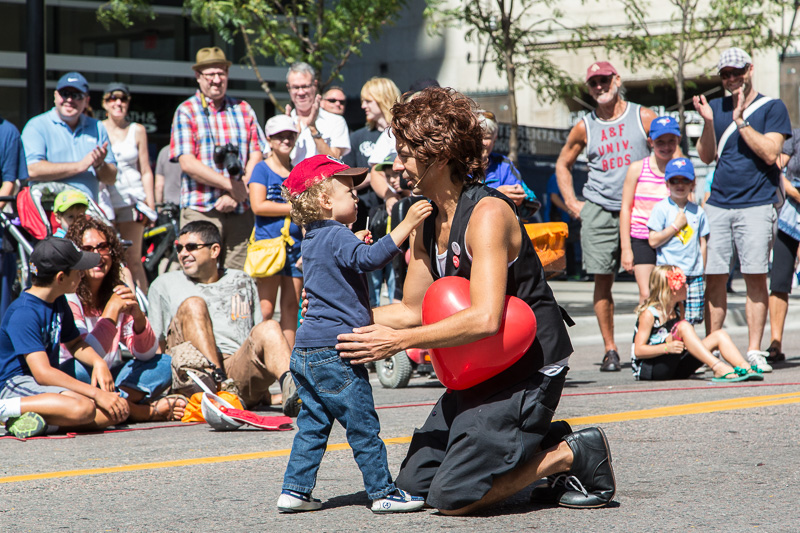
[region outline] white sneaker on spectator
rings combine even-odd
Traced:
[[[751,350],[747,352],[746,359],[751,364],[751,366],[756,368],[762,372],[767,373],[772,372],[773,370],[772,366],[768,364],[766,360],[766,356],[769,355],[768,352],[757,350]]]

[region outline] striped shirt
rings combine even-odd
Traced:
[[[654,205],[669,195],[664,177],[658,176],[654,174],[650,166],[650,157],[642,159],[642,168],[634,193],[634,198],[631,216],[631,224],[630,237],[640,239],[649,239],[649,231],[647,224]]]
[[[243,171],[252,152],[262,152],[266,146],[266,140],[253,109],[247,102],[231,98],[226,96],[222,107],[218,110],[211,99],[206,99],[208,106],[208,115],[204,112],[199,89],[195,95],[178,106],[173,120],[170,143],[170,160],[177,162],[180,155],[193,154],[200,162],[226,177],[230,177],[227,170],[218,168],[214,162],[213,157],[215,146],[229,143],[239,146],[239,158]],[[201,183],[182,173],[181,194],[181,208],[189,208],[202,212],[211,211],[217,199],[224,194],[224,190]],[[248,208],[248,201],[237,205],[234,213],[244,213]]]

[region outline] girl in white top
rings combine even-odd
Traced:
[[[146,218],[136,207],[137,203],[144,202],[151,210],[155,210],[154,195],[154,179],[149,159],[146,133],[143,126],[128,120],[130,93],[126,84],[112,82],[104,89],[103,106],[108,116],[103,122],[107,130],[118,166],[116,182],[110,189],[111,200],[114,210],[116,226],[122,239],[133,242],[124,255],[136,285],[146,293],[148,285],[141,261],[142,251],[142,237]]]

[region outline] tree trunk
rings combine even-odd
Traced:
[[[504,60],[508,87],[509,105],[509,110],[511,117],[511,123],[509,135],[509,146],[508,157],[516,166],[518,159],[518,112],[516,99],[515,84],[516,74],[511,50],[506,46],[504,50]],[[503,40],[507,43],[507,37]]]

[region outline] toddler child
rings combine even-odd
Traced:
[[[755,365],[749,366],[725,330],[716,330],[701,341],[691,324],[682,319],[682,302],[686,298],[687,284],[686,277],[678,266],[658,265],[652,272],[649,285],[649,296],[636,310],[638,317],[634,332],[634,340],[631,358],[633,373],[637,380],[658,380],[687,379],[703,364],[708,365],[714,373],[713,382],[733,382],[749,380],[763,380],[761,372]],[[712,350],[719,350],[723,359],[718,359],[712,355]]]
[[[83,192],[76,190],[64,190],[57,195],[54,202],[54,210],[55,218],[61,226],[54,231],[54,236],[64,238],[70,225],[77,219],[85,216],[88,208],[88,200],[86,196]]]
[[[693,166],[689,158],[678,158],[670,160],[665,169],[665,178],[670,196],[654,205],[647,224],[649,231],[649,245],[657,251],[656,265],[675,265],[681,268],[687,279],[687,295],[685,319],[692,324],[702,323],[704,311],[704,280],[703,276],[709,228],[704,210],[688,199],[695,186],[695,175]]]
[[[345,226],[356,221],[358,200],[353,187],[362,182],[368,169],[352,168],[329,156],[318,155],[304,160],[294,168],[284,183],[284,195],[292,204],[291,216],[307,230],[302,247],[305,289],[308,297],[308,310],[296,336],[290,367],[302,405],[297,419],[298,431],[294,439],[281,494],[276,505],[281,512],[313,511],[321,508],[320,500],[311,498],[317,474],[334,420],[338,420],[346,430],[347,438],[362,474],[368,497],[372,500],[372,511],[378,513],[418,511],[425,505],[423,498],[409,495],[395,486],[389,472],[385,446],[379,437],[380,426],[374,403],[367,370],[362,366],[342,359],[335,347],[338,335],[372,323],[366,273],[382,268],[400,251],[398,247],[433,210],[429,202],[418,202],[410,208],[404,220],[386,236],[369,246]],[[369,231],[358,232],[368,242],[372,241]]]

